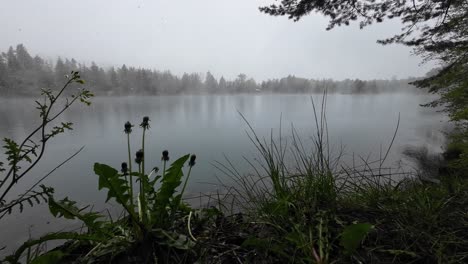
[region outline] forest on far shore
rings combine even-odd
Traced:
[[[0,96],[35,96],[41,93],[41,88],[51,88],[59,86],[64,83],[66,75],[73,71],[78,71],[85,80],[87,87],[97,95],[165,95],[188,94],[207,94],[266,93],[320,93],[326,88],[328,93],[365,94],[373,93],[406,92],[416,93],[423,92],[408,83],[417,80],[417,78],[382,80],[373,80],[347,79],[338,81],[331,79],[309,79],[297,77],[291,75],[280,79],[271,79],[259,82],[243,73],[239,74],[234,80],[227,80],[222,76],[218,79],[209,72],[205,74],[195,73],[185,73],[180,77],[168,71],[161,71],[150,69],[132,67],[125,64],[118,68],[110,67],[105,69],[93,62],[89,65],[78,62],[74,59],[63,59],[59,57],[55,62],[46,60],[37,55],[32,57],[23,44],[18,44],[16,48],[10,47],[7,52],[0,53]]]

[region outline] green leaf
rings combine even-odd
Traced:
[[[130,206],[129,202],[131,198],[130,195],[129,188],[126,183],[125,179],[120,177],[117,170],[105,164],[95,163],[94,166],[94,171],[99,177],[98,189],[100,190],[104,188],[108,189],[108,192],[106,202],[113,198],[135,219],[134,211]]]
[[[76,206],[76,202],[68,199],[68,196],[64,199],[59,201],[54,201],[53,197],[49,197],[49,209],[54,217],[63,217],[67,219],[78,219],[85,223],[89,229],[99,233],[99,232],[104,230],[101,229],[103,222],[97,220],[103,216],[95,212],[81,213],[86,207],[80,209]]]
[[[99,177],[98,189],[100,190],[104,188],[108,189],[108,193],[107,197],[106,202],[113,198],[121,205],[126,206],[130,198],[128,191],[129,191],[124,179],[120,178],[117,170],[107,165],[103,164],[95,163],[94,167],[94,171]]]
[[[60,263],[60,261],[65,255],[64,253],[58,250],[54,250],[46,253],[34,259],[29,263],[32,264],[51,264]]]
[[[32,248],[33,246],[42,244],[45,242],[55,240],[64,240],[87,241],[104,242],[107,240],[92,234],[81,234],[74,232],[59,232],[57,233],[53,233],[47,234],[35,240],[29,240],[23,243],[14,253],[14,254],[6,257],[5,260],[11,263],[17,263],[23,254],[28,248]]]
[[[157,194],[155,202],[156,209],[156,213],[160,214],[160,216],[166,214],[166,207],[170,206],[170,202],[175,192],[176,188],[180,186],[183,173],[182,169],[184,165],[189,158],[190,154],[188,154],[173,162],[162,179],[161,180],[161,186]]]
[[[375,227],[374,226],[368,223],[358,223],[346,226],[341,235],[341,241],[340,243],[345,249],[348,253],[352,253],[358,248],[360,244],[371,230]]]
[[[5,153],[7,156],[7,160],[9,161],[9,165],[14,166],[16,166],[17,163],[21,161],[20,154],[21,153],[20,150],[19,146],[15,141],[8,138],[4,138],[3,140],[5,143],[5,145],[3,147],[5,150],[6,148]]]

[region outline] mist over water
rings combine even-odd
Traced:
[[[193,170],[189,185],[190,194],[213,192],[220,188],[218,179],[224,182],[230,181],[212,165],[214,161],[224,161],[225,154],[243,174],[253,171],[242,158],[253,159],[259,156],[246,135],[247,125],[238,113],[243,114],[260,136],[269,138],[272,131],[277,139],[281,120],[283,140],[289,140],[292,123],[305,142],[316,132],[311,97],[319,107],[322,99],[320,95],[280,95],[218,95],[139,97],[95,97],[91,106],[76,106],[65,113],[63,120],[74,122],[74,130],[54,139],[47,148],[47,154],[31,175],[20,184],[18,191],[28,187],[34,182],[84,145],[84,150],[73,159],[55,172],[44,183],[56,188],[56,197],[68,196],[82,205],[94,204],[96,209],[103,210],[106,193],[97,191],[97,178],[92,170],[94,162],[104,163],[119,168],[120,163],[127,160],[126,136],[123,131],[125,121],[135,124],[131,137],[133,153],[141,147],[141,130],[138,126],[143,116],[150,116],[151,127],[146,137],[146,149],[147,167],[160,166],[161,152],[168,149],[172,160],[189,153],[197,154],[197,163]],[[382,149],[386,150],[392,138],[400,113],[400,125],[387,162],[389,166],[398,166],[402,156],[401,152],[407,146],[425,146],[431,151],[439,153],[444,142],[443,129],[445,117],[432,109],[423,108],[418,105],[432,100],[430,96],[400,93],[374,95],[355,95],[329,94],[326,101],[326,114],[330,144],[335,153],[344,147],[344,160],[349,159],[353,154],[378,158]],[[46,207],[32,207],[15,217],[6,218],[2,225],[2,235],[0,243],[15,244],[28,238],[27,226],[32,225],[32,234],[40,234],[62,227],[70,227],[70,221],[65,224],[50,217]],[[0,128],[0,135],[17,139],[24,138],[38,119],[31,99],[0,99],[0,113],[3,124]]]

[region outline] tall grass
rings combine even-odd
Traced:
[[[312,100],[312,107],[316,131],[307,145],[292,125],[290,142],[283,138],[280,125],[279,137],[275,140],[272,132],[268,139],[260,138],[246,118],[241,114],[248,127],[248,136],[260,154],[260,159],[245,159],[255,173],[242,176],[230,161],[216,163],[217,169],[233,178],[235,186],[228,189],[237,207],[248,216],[250,223],[256,225],[257,231],[244,242],[244,246],[258,251],[255,260],[266,259],[272,262],[301,263],[341,263],[345,262],[380,263],[401,262],[424,263],[460,263],[468,261],[468,193],[466,181],[456,181],[435,183],[417,181],[417,172],[389,168],[385,163],[399,128],[399,119],[388,148],[375,160],[358,156],[350,165],[343,160],[343,149],[331,150],[326,117],[326,94],[324,94],[319,109]]]

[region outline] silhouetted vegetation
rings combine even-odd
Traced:
[[[5,149],[5,156],[6,162],[0,162],[0,172],[2,177],[0,179],[0,220],[7,215],[11,214],[12,210],[18,208],[22,211],[25,204],[33,205],[40,202],[39,198],[45,198],[53,193],[53,189],[39,184],[51,174],[47,174],[32,185],[30,188],[23,192],[19,191],[20,194],[18,198],[12,198],[9,194],[17,188],[18,184],[28,177],[31,171],[41,160],[46,152],[46,147],[50,140],[59,135],[67,131],[72,130],[73,123],[69,122],[59,121],[63,113],[73,105],[80,102],[89,105],[89,99],[94,95],[85,89],[77,89],[73,92],[68,91],[73,84],[83,85],[85,83],[77,72],[71,72],[65,84],[57,91],[53,91],[49,89],[42,89],[41,94],[44,100],[39,100],[35,101],[40,117],[40,124],[21,141],[17,141],[9,138],[3,138],[3,149]],[[69,92],[70,96],[65,96],[66,92]]]
[[[0,96],[35,96],[40,94],[40,87],[53,87],[62,83],[65,75],[72,71],[78,71],[87,81],[87,86],[98,95],[164,95],[187,94],[205,94],[266,93],[320,93],[326,89],[330,93],[344,93],[363,94],[389,92],[420,92],[408,83],[417,80],[413,78],[400,80],[395,79],[387,80],[354,80],[348,79],[340,81],[329,79],[309,79],[292,76],[259,82],[241,73],[233,80],[228,80],[221,76],[219,80],[209,72],[205,74],[191,73],[186,73],[181,76],[175,75],[168,71],[161,72],[156,70],[132,67],[124,65],[118,68],[112,67],[105,69],[93,62],[90,66],[78,62],[74,59],[65,59],[59,58],[54,62],[48,61],[38,56],[32,57],[23,45],[19,44],[16,48],[10,47],[8,51],[0,55]]]

